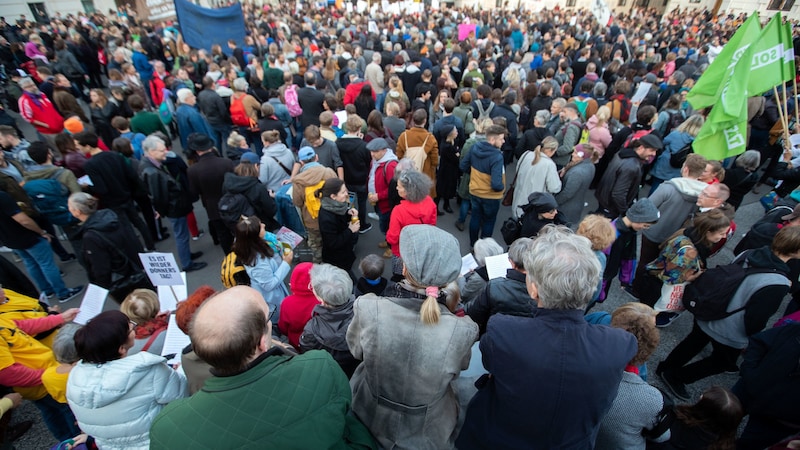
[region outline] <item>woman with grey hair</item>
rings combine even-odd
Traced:
[[[386,241],[393,253],[393,281],[403,278],[401,271],[402,265],[399,244],[400,233],[405,225],[416,224],[425,224],[436,225],[437,217],[437,206],[429,195],[433,182],[427,175],[416,170],[400,170],[399,166],[405,159],[398,164],[397,172],[397,193],[402,200],[392,211],[389,228],[386,234]]]
[[[247,93],[249,85],[243,78],[236,78],[233,82],[233,86],[234,92],[230,98],[230,114],[233,125],[237,128],[239,133],[246,138],[248,145],[255,145],[256,153],[260,154],[263,147],[259,133],[252,130],[257,128],[261,106],[257,99],[251,95]]]
[[[747,150],[736,158],[734,167],[726,171],[723,183],[730,188],[730,196],[726,202],[735,208],[740,206],[744,196],[753,188],[758,181],[758,175],[755,173],[761,162],[761,155],[759,151],[755,150]]]
[[[528,293],[538,302],[539,308],[531,318],[499,314],[489,320],[486,333],[481,337],[480,348],[484,364],[490,372],[483,386],[471,400],[456,445],[461,450],[484,448],[506,448],[523,447],[534,441],[540,448],[592,448],[603,417],[612,404],[625,368],[637,352],[636,338],[624,330],[590,325],[583,318],[583,311],[593,295],[600,278],[600,263],[594,255],[588,239],[574,234],[564,227],[547,226],[523,256]],[[513,342],[537,342],[535,346],[508,345]],[[528,406],[534,403],[538,405],[534,410]],[[529,380],[542,380],[532,385]],[[579,408],[564,406],[580,404]]]
[[[370,430],[382,448],[442,449],[453,448],[459,413],[458,400],[454,385],[460,372],[469,366],[471,347],[478,335],[478,327],[471,319],[453,314],[457,301],[457,289],[450,287],[459,275],[461,265],[458,239],[445,231],[429,225],[410,225],[401,230],[400,247],[405,259],[403,270],[407,278],[398,284],[390,297],[363,296],[355,301],[353,319],[347,331],[347,342],[352,355],[365,362],[356,369],[351,381],[353,396],[352,411]]]
[[[147,277],[136,277],[141,281],[134,285],[126,285],[125,280],[142,272],[143,267],[137,254],[143,251],[139,240],[131,238],[132,228],[122,226],[115,212],[107,208],[98,211],[98,199],[86,193],[71,194],[68,200],[69,212],[80,221],[80,226],[75,236],[75,240],[81,240],[83,256],[88,277],[90,282],[104,288],[109,289],[109,294],[118,302],[122,302],[129,293],[138,288],[154,289]]]
[[[349,379],[360,362],[350,352],[346,339],[347,330],[353,318],[353,283],[348,273],[342,269],[329,264],[315,264],[310,271],[310,281],[313,294],[321,303],[313,308],[311,318],[306,324],[299,340],[300,349],[304,352],[311,350],[324,350],[329,352],[345,373]]]
[[[536,149],[546,137],[554,135],[547,126],[547,124],[550,120],[551,116],[550,112],[546,110],[540,110],[535,113],[533,121],[533,127],[526,130],[517,144],[515,151],[515,156],[519,159],[525,151]]]
[[[51,397],[60,403],[67,403],[66,394],[67,380],[72,369],[80,359],[76,350],[74,340],[74,336],[81,325],[74,323],[67,323],[61,327],[53,340],[52,347],[53,354],[59,365],[49,367],[43,372],[41,377],[42,383]]]
[[[495,256],[504,253],[503,248],[492,238],[484,238],[476,241],[472,253],[476,263],[477,267],[459,278],[458,284],[461,294],[461,301],[466,305],[478,297],[485,287],[489,279],[486,267],[486,258],[490,256]]]

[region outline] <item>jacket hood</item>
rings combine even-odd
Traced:
[[[695,202],[700,193],[708,184],[698,180],[681,177],[676,177],[665,182],[665,184],[669,183],[675,187],[679,193],[683,196],[686,201]]]
[[[618,154],[620,158],[620,159],[635,158],[640,159],[638,154],[637,154],[633,148],[625,148],[621,150],[620,150]]]
[[[52,165],[34,165],[26,169],[25,177],[32,180],[37,179],[47,179],[52,177],[54,173],[60,170],[62,168]]]
[[[590,130],[596,127],[599,119],[596,115],[593,115],[586,123],[586,128]]]
[[[241,176],[237,175],[234,173],[226,173],[224,177],[223,186],[223,191],[234,193],[243,193],[249,189],[254,185],[260,183],[257,177]]]
[[[585,74],[584,78],[587,80],[593,81],[597,81],[599,78],[598,74],[593,72],[589,72]]]
[[[788,274],[790,270],[787,264],[778,258],[767,246],[755,249],[748,253],[746,259],[749,266],[764,268],[774,268],[783,273]]]
[[[495,154],[500,152],[501,150],[486,141],[479,141],[475,143],[470,151],[472,152],[474,157],[481,158],[485,158],[490,157]]]
[[[267,147],[263,147],[263,155],[270,157],[279,157],[284,155],[288,149],[285,144],[280,142],[276,142]]]
[[[115,212],[110,209],[103,209],[96,212],[86,220],[83,226],[83,231],[91,230],[95,230],[103,232],[108,232],[116,230],[119,228],[119,219]]]
[[[127,395],[134,385],[140,382],[145,373],[151,370],[152,366],[163,364],[164,358],[147,352],[140,352],[130,356],[99,365],[99,372],[91,371],[91,376],[82,376],[76,377],[80,382],[76,380],[75,385],[80,384],[78,391],[80,394],[78,398],[69,398],[81,407],[93,409],[102,408],[118,401]],[[96,366],[96,364],[80,362],[78,366]]]
[[[320,316],[324,320],[314,320],[309,323],[311,331],[324,346],[340,351],[349,351],[349,347],[346,341],[346,331],[353,317],[353,311],[354,299],[352,297],[344,304],[330,309],[321,305],[315,306],[311,316]]]
[[[308,262],[304,262],[297,265],[293,271],[290,280],[290,286],[292,295],[302,295],[304,296],[309,295],[313,297],[314,295],[310,287],[310,271],[314,264]]]

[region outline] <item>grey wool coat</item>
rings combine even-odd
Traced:
[[[555,197],[558,207],[558,211],[562,213],[566,221],[576,228],[580,222],[585,202],[585,197],[595,173],[595,167],[591,159],[587,159],[574,166],[566,172],[562,180],[562,189]]]
[[[437,325],[425,325],[420,320],[419,310],[424,300],[420,298],[387,298],[368,294],[357,299],[354,306],[354,316],[347,333],[347,341],[353,356],[362,361],[350,381],[353,394],[352,411],[366,425],[383,448],[419,450],[453,448],[459,410],[457,394],[451,384],[469,364],[472,345],[478,337],[478,326],[468,317],[456,317],[444,305],[439,304],[441,316]],[[415,295],[397,288],[402,294]]]

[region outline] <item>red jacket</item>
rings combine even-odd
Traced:
[[[149,86],[153,102],[156,109],[162,103],[163,99],[163,90],[166,86],[162,78],[154,70],[153,77],[150,81]],[[165,77],[170,74],[166,73]]]
[[[399,249],[399,238],[402,228],[407,225],[418,224],[423,224],[436,225],[437,217],[437,207],[430,196],[426,196],[420,203],[413,203],[407,200],[403,200],[392,210],[389,227],[386,236],[386,240],[395,256],[401,256]]]
[[[397,160],[391,160],[378,164],[378,165],[375,171],[375,181],[374,181],[376,193],[378,196],[378,200],[377,205],[381,212],[390,211],[389,198],[389,185],[395,174],[395,170],[398,162]],[[374,160],[373,164],[377,163]]]
[[[361,82],[351,83],[346,86],[345,90],[345,94],[343,100],[344,105],[354,104],[355,100],[360,93],[363,86],[369,82],[363,81]],[[372,93],[373,100],[376,100],[375,90],[373,88]]]
[[[51,102],[43,92],[40,98],[38,104],[27,95],[23,94],[18,101],[18,105],[21,116],[28,122],[32,124],[38,132],[49,135],[61,133],[64,128],[64,118],[60,115]],[[47,127],[32,123],[35,121],[46,123]]]
[[[286,297],[281,304],[278,327],[282,334],[286,335],[291,345],[299,350],[299,339],[307,322],[310,320],[313,308],[320,303],[310,288],[310,270],[314,264],[306,262],[298,264],[293,271],[290,280],[290,286],[292,294]]]

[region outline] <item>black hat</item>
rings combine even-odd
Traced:
[[[558,205],[553,195],[545,192],[534,192],[528,196],[529,206],[537,213],[545,213],[557,209]]]
[[[187,146],[188,150],[195,152],[199,152],[206,151],[214,147],[215,145],[214,141],[206,135],[199,133],[191,133],[187,139]]]

